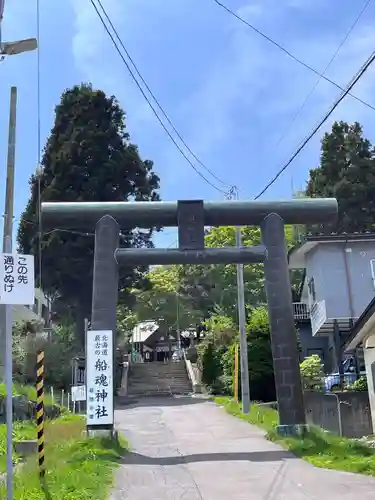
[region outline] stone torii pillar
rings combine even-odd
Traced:
[[[278,432],[284,435],[297,434],[303,431],[306,421],[304,406],[302,385],[300,373],[298,348],[296,331],[292,305],[292,295],[288,264],[284,227],[284,222],[278,214],[270,213],[261,224],[262,239],[267,249],[267,258],[264,263],[265,275],[265,285],[268,305],[274,373],[278,405],[279,421]]]

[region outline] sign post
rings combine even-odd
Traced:
[[[109,435],[113,435],[114,413],[114,392],[113,388],[114,378],[113,353],[113,332],[110,330],[92,330],[87,332],[87,342],[86,351],[87,355],[86,382],[87,414],[87,432],[95,434],[95,431],[107,431]]]
[[[71,398],[73,405],[73,412],[76,413],[76,402],[80,403],[82,401],[86,401],[86,386],[84,385],[78,385],[76,386],[72,386],[71,389]],[[80,404],[78,404],[78,412],[80,412]]]
[[[6,395],[6,441],[7,445],[6,454],[6,474],[7,500],[13,500],[13,468],[12,453],[13,449],[12,436],[13,408],[12,399],[12,368],[13,364],[12,353],[12,305],[30,305],[34,304],[35,296],[34,273],[34,257],[30,255],[21,255],[9,253],[4,253],[0,255],[0,304],[5,305],[5,373]],[[5,240],[5,251],[11,250],[11,237],[7,236]]]

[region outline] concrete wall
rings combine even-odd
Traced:
[[[375,293],[375,288],[371,273],[370,260],[375,259],[375,242],[367,241],[351,242],[341,242],[320,243],[306,255],[306,278],[308,282],[314,276],[316,296],[316,301],[325,300],[326,306],[327,318],[342,318],[359,317],[373,298]],[[352,311],[351,313],[349,288],[351,292]],[[346,273],[345,258],[347,262],[348,277]]]
[[[335,434],[339,435],[338,403],[335,394],[338,396],[340,402],[342,429],[342,435],[351,438],[357,438],[373,434],[373,428],[368,393],[366,392],[350,392],[325,394],[317,392],[311,392],[305,391],[305,404],[307,421],[321,427]]]

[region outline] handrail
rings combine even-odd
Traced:
[[[186,357],[186,353],[185,349],[182,349],[183,355],[184,360],[188,375],[188,377],[191,383],[193,391],[193,393],[198,394],[202,392],[201,382],[197,381],[192,365],[191,361]]]

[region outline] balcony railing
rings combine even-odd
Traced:
[[[292,304],[293,308],[293,312],[295,320],[309,320],[310,318],[310,312],[308,304],[300,302],[296,302]]]

